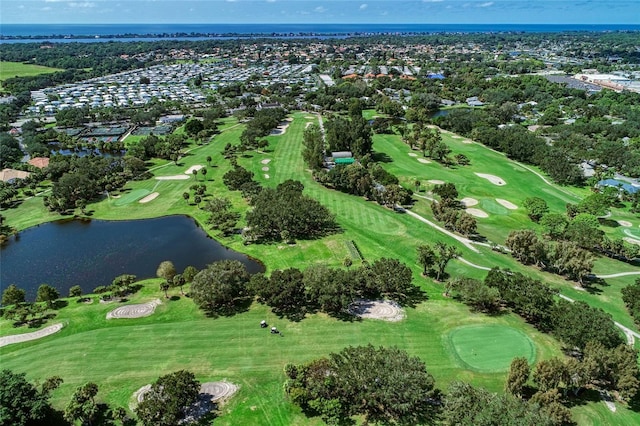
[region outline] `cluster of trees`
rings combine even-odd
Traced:
[[[624,302],[630,314],[633,318],[636,324],[640,325],[640,279],[636,279],[635,283],[626,287],[621,290],[623,302]]]
[[[338,116],[331,117],[324,123],[326,138],[326,143],[330,151],[349,151],[359,158],[371,153],[373,144],[372,137],[372,131],[367,121],[362,115],[362,105],[358,99],[352,99],[349,108],[349,117],[345,118]]]
[[[405,136],[407,144],[413,149],[419,149],[422,153],[424,157],[428,157],[439,162],[450,163],[451,161],[447,157],[451,150],[442,140],[440,129],[427,127],[420,120],[413,125],[410,133]]]
[[[15,373],[7,369],[0,372],[0,424],[15,426],[45,425],[62,425],[69,426],[78,424],[87,425],[129,425],[136,424],[135,419],[131,419],[123,407],[111,407],[105,403],[97,400],[99,389],[97,383],[89,382],[77,387],[63,410],[58,412],[50,403],[51,392],[58,388],[64,381],[58,376],[49,377],[39,387],[27,381],[25,373]],[[152,385],[134,411],[139,422],[145,426],[174,426],[183,422],[198,399],[200,388],[200,383],[191,371],[181,370],[159,377]],[[204,418],[203,414],[198,412],[197,417]]]
[[[436,185],[432,192],[440,197],[440,201],[431,201],[431,208],[435,219],[443,223],[446,228],[453,231],[458,232],[464,235],[473,235],[477,233],[477,220],[472,216],[463,210],[464,206],[461,202],[457,200],[458,192],[454,184],[447,182],[447,183]]]
[[[256,111],[253,118],[247,124],[240,137],[240,150],[244,151],[254,149],[260,149],[268,146],[268,142],[263,138],[269,135],[272,130],[277,127],[280,122],[286,117],[286,111],[281,108],[264,108]]]
[[[294,268],[273,271],[269,277],[259,274],[252,276],[249,283],[250,293],[258,296],[258,301],[271,306],[274,313],[298,320],[304,318],[305,314],[320,311],[339,317],[346,313],[350,304],[359,299],[377,299],[381,297],[397,300],[408,300],[419,290],[412,283],[411,269],[396,259],[382,258],[358,268],[346,269],[330,268],[324,265],[314,265],[303,271]]]
[[[127,154],[145,161],[154,158],[170,159],[175,162],[179,159],[181,151],[187,141],[185,135],[179,134],[170,134],[165,137],[160,137],[153,135],[143,138],[136,144],[132,145],[128,148]]]
[[[424,244],[417,247],[417,261],[423,268],[423,276],[434,276],[439,281],[444,276],[446,267],[449,261],[459,256],[460,252],[453,245],[449,245],[441,241],[439,241],[432,245]]]
[[[0,168],[5,168],[10,167],[17,163],[19,163],[24,155],[20,147],[18,140],[9,134],[4,132],[0,134]]]
[[[9,284],[2,293],[2,316],[13,321],[15,327],[23,325],[36,326],[47,320],[55,315],[49,311],[58,307],[57,301],[60,296],[58,290],[47,284],[41,284],[38,289],[35,303],[26,301],[26,294],[25,290],[18,287],[14,284]]]
[[[319,416],[327,423],[333,425],[353,424],[355,416],[363,419],[366,424],[408,425],[413,424],[431,424],[488,426],[499,424],[548,425],[563,424],[564,417],[559,422],[553,411],[539,401],[526,401],[509,393],[499,395],[463,382],[453,382],[445,394],[435,387],[435,381],[421,360],[397,348],[374,347],[369,346],[349,347],[337,353],[299,365],[286,364],[285,369],[286,376],[285,391],[292,402],[298,405],[310,416]]]
[[[303,271],[293,268],[273,271],[269,277],[262,274],[249,275],[243,264],[238,261],[220,261],[212,263],[193,277],[190,293],[191,297],[198,306],[210,315],[233,313],[248,306],[257,294],[259,302],[269,305],[276,314],[298,320],[304,318],[305,314],[320,311],[336,316],[343,316],[351,303],[358,299],[376,299],[382,297],[398,300],[411,300],[419,290],[412,284],[411,270],[396,259],[382,258],[359,268],[347,269],[330,268],[325,265],[314,265]]]
[[[304,186],[298,181],[288,180],[273,188],[264,188],[249,200],[253,209],[246,213],[247,228],[246,236],[252,240],[282,241],[291,242],[297,239],[317,238],[337,230],[338,226],[332,213],[316,200],[303,194]]]
[[[337,165],[328,172],[323,170],[317,171],[313,174],[314,179],[318,182],[324,185],[349,194],[358,195],[377,202],[382,205],[392,207],[397,205],[410,204],[412,199],[413,192],[401,186],[396,176],[388,172],[378,164],[373,162],[365,161],[359,163],[355,163],[348,165]]]

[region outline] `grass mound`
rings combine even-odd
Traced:
[[[514,357],[524,357],[532,364],[535,359],[535,348],[533,342],[523,333],[513,328],[499,325],[475,325],[456,328],[447,335],[451,351],[462,367],[479,372],[501,372],[508,371],[511,362]]]
[[[134,189],[128,193],[123,195],[113,203],[117,206],[123,206],[137,201],[150,194],[151,191],[144,189]]]

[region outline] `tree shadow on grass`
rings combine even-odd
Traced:
[[[586,405],[591,402],[593,403],[597,403],[599,402],[604,403],[602,399],[598,390],[592,389],[584,389],[576,396],[570,392],[565,399],[563,403],[569,408]]]
[[[608,287],[610,286],[604,279],[593,276],[591,276],[583,282],[582,288],[590,294],[595,294],[597,295],[603,293],[603,287]]]
[[[598,218],[598,222],[603,226],[614,228],[620,227],[620,224],[616,221],[611,219],[605,218]]]
[[[380,152],[376,152],[374,153],[373,153],[372,157],[375,162],[389,163],[393,162],[393,160],[388,154]]]
[[[249,297],[234,300],[231,304],[216,307],[205,311],[206,316],[211,318],[226,317],[230,317],[248,311],[253,301],[253,298]]]
[[[402,306],[414,308],[419,304],[428,300],[428,296],[427,293],[417,286],[415,286],[400,300]]]

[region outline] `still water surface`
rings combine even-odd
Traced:
[[[206,235],[193,219],[185,216],[170,216],[161,218],[125,221],[84,221],[74,220],[48,223],[22,231],[17,239],[12,239],[0,250],[0,286],[2,290],[12,283],[26,290],[28,300],[34,300],[37,288],[41,283],[47,283],[57,288],[62,296],[67,296],[71,286],[80,285],[85,293],[90,292],[98,285],[109,285],[116,276],[123,274],[135,274],[139,279],[154,277],[158,264],[165,260],[171,260],[179,273],[187,266],[192,265],[199,269],[216,260],[230,259],[241,261],[251,273],[263,271],[263,266],[257,261],[223,246]]]

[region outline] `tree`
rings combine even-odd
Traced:
[[[570,221],[565,231],[565,237],[571,241],[575,242],[580,247],[588,250],[600,245],[601,242],[604,235],[603,231],[599,229],[599,222],[596,216],[586,213],[580,213]]]
[[[623,301],[632,317],[635,320],[636,324],[640,325],[640,279],[636,279],[635,283],[626,287],[622,288],[621,292]]]
[[[505,386],[505,392],[509,393],[517,397],[521,397],[523,389],[529,378],[530,372],[530,367],[526,358],[522,357],[517,357],[512,360]]]
[[[158,267],[156,271],[156,275],[158,278],[162,278],[168,282],[170,282],[177,273],[173,262],[167,260],[161,262]]]
[[[190,193],[188,192],[183,192],[182,197],[183,195],[183,198],[187,203],[190,197]]]
[[[546,213],[540,218],[539,223],[544,229],[544,234],[548,236],[553,239],[557,239],[561,237],[564,233],[568,224],[567,216],[559,213]]]
[[[454,247],[456,246],[449,245],[441,241],[435,243],[436,262],[435,263],[437,267],[436,280],[440,281],[441,276],[445,273],[445,269],[450,260],[458,257],[461,253]]]
[[[47,284],[41,284],[37,291],[36,302],[45,302],[50,309],[53,305],[53,302],[60,297],[58,290],[51,286]]]
[[[207,181],[206,180],[207,169],[203,167],[200,171],[203,176],[203,180]]]
[[[300,319],[304,317],[305,309],[308,305],[307,300],[307,296],[303,282],[303,274],[298,269],[292,268],[284,270],[274,270],[268,280],[263,282],[259,288],[251,289],[259,296],[259,300],[269,305],[276,314],[286,316],[293,319]]]
[[[426,276],[428,275],[428,271],[435,265],[436,261],[436,255],[432,247],[428,245],[421,245],[417,247],[417,254],[418,262],[423,268],[423,275]]]
[[[442,204],[446,206],[450,206],[453,205],[458,196],[458,191],[454,184],[449,182],[442,184],[436,185],[433,190],[433,193],[440,196]]]
[[[212,263],[198,273],[193,279],[190,293],[193,301],[202,309],[211,314],[222,311],[225,312],[233,309],[235,303],[242,297],[247,296],[247,284],[249,280],[249,275],[244,265],[238,261],[232,260],[224,260]]]
[[[545,254],[544,245],[538,238],[537,234],[532,230],[517,230],[510,233],[507,238],[505,244],[511,251],[511,255],[523,264],[536,264],[543,260]]]
[[[74,285],[76,286],[72,286],[69,290],[69,297],[78,297],[82,296],[82,288],[78,285]]]
[[[158,378],[156,382],[152,384],[150,391],[145,394],[142,401],[135,409],[135,413],[144,426],[173,426],[180,424],[180,420],[184,418],[186,410],[189,406],[196,402],[200,391],[200,383],[195,379],[195,375],[191,372],[185,370],[181,370]]]
[[[185,267],[185,268],[182,274],[186,282],[191,283],[194,277],[197,275],[198,271],[194,266],[188,265],[190,266]]]
[[[426,370],[424,363],[419,358],[410,356],[404,351],[397,348],[377,348],[370,345],[359,347],[348,347],[337,353],[330,354],[329,358],[322,358],[303,365],[286,365],[285,372],[289,378],[284,388],[292,401],[306,410],[319,413],[325,421],[332,424],[344,424],[345,419],[355,416],[364,416],[364,423],[399,424],[427,424],[435,420],[438,391],[434,387],[434,379]]]
[[[168,291],[170,287],[170,285],[168,281],[162,281],[160,284],[160,288],[165,294],[165,298],[168,298]]]
[[[174,287],[179,287],[180,289],[180,293],[184,295],[183,288],[184,284],[186,283],[185,279],[182,274],[176,274],[173,279],[171,285]]]
[[[549,208],[545,200],[541,198],[537,197],[530,197],[525,199],[523,203],[523,207],[527,210],[527,214],[532,221],[537,222],[546,214],[549,212]]]
[[[211,166],[212,157],[211,156],[207,156],[206,159],[207,165],[210,166]]]
[[[79,420],[84,424],[86,423],[91,426],[98,413],[98,407],[94,399],[98,392],[98,386],[94,383],[90,382],[77,388],[66,407],[64,412],[64,416],[66,420],[72,423]]]
[[[240,214],[232,210],[232,205],[228,198],[222,197],[214,197],[206,203],[203,210],[210,212],[211,215],[208,221],[212,226],[212,228],[220,231],[224,235],[230,235],[234,230],[238,220],[240,218]]]
[[[202,121],[194,118],[192,118],[185,124],[184,129],[187,134],[192,137],[196,135],[205,128],[203,124]]]
[[[555,357],[547,360],[542,360],[538,362],[533,372],[533,381],[542,392],[546,392],[550,390],[560,388],[560,386],[568,383],[570,379],[564,364],[559,358]]]
[[[25,297],[26,293],[25,290],[18,288],[15,284],[11,284],[3,291],[2,298],[2,305],[5,306],[13,305],[25,302]]]
[[[345,257],[343,261],[343,266],[347,267],[345,268],[350,268],[353,264],[351,257]]]
[[[466,304],[477,310],[487,312],[496,311],[499,307],[498,303],[500,299],[499,291],[495,288],[490,287],[481,281],[470,278],[457,277],[446,283],[446,292],[447,296],[452,291],[456,293],[456,297],[460,299]]]
[[[35,386],[27,381],[25,377],[26,373],[15,373],[7,369],[0,371],[0,425],[23,426],[38,424],[45,424],[48,416],[51,414],[52,409],[49,403],[49,393],[55,387],[48,386],[39,391]]]
[[[551,319],[554,334],[569,347],[576,347],[582,350],[590,340],[600,343],[607,348],[612,348],[624,342],[610,315],[600,309],[592,307],[581,301],[577,301],[573,303],[564,300],[560,300],[553,309]]]

